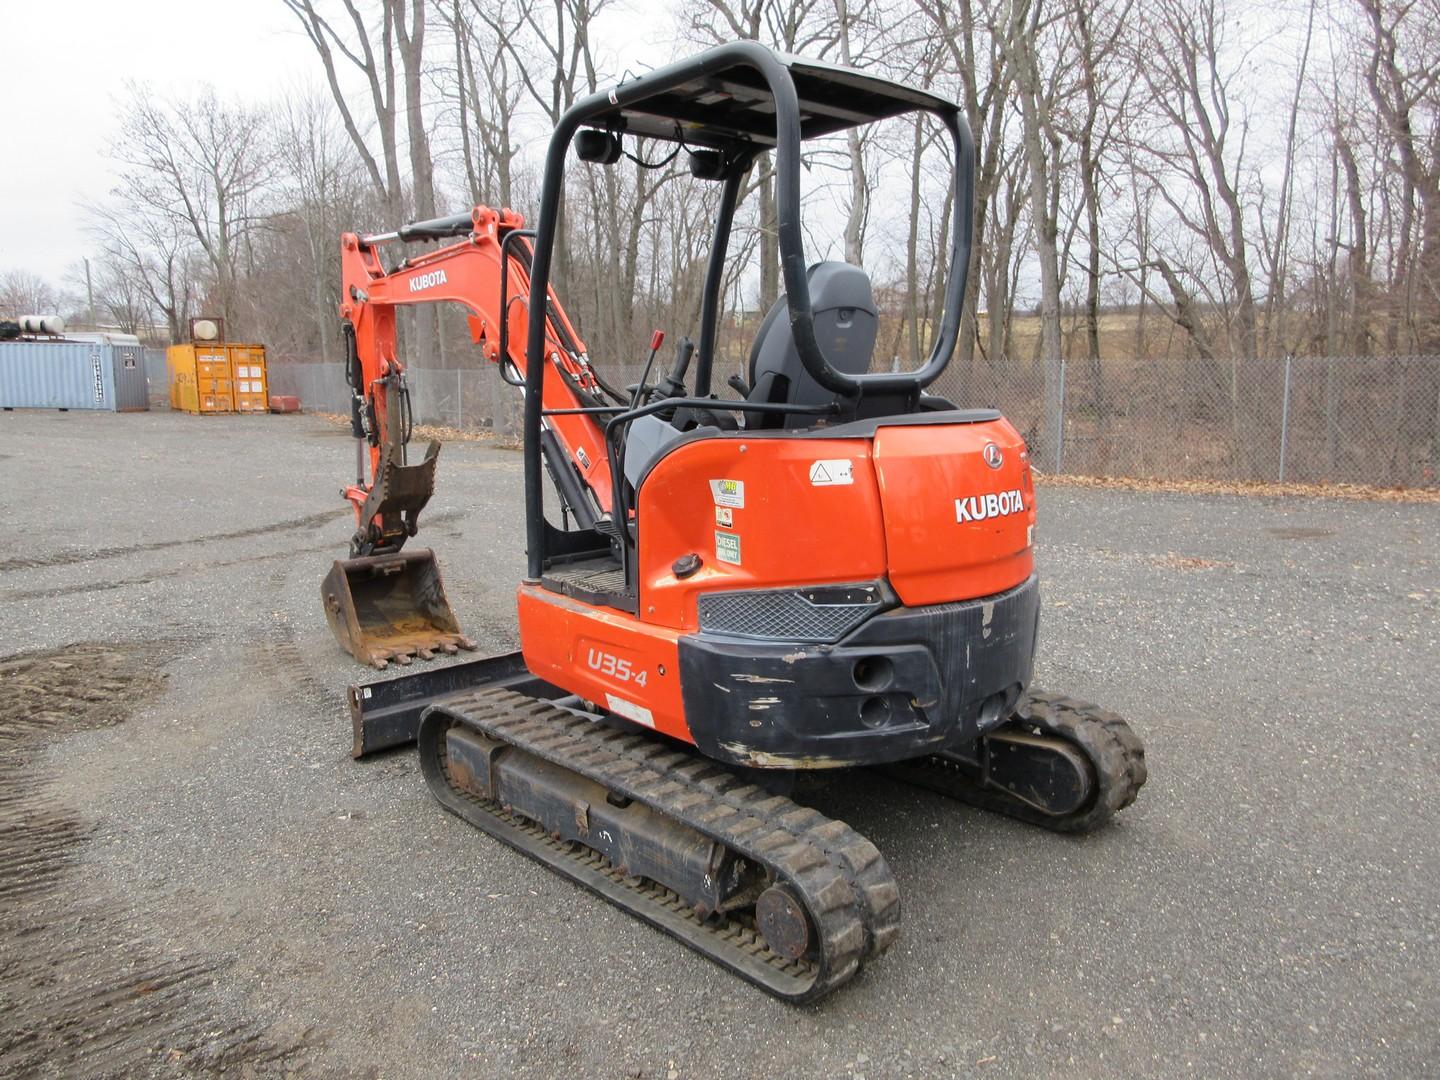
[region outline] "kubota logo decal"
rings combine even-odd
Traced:
[[[987,465],[993,469],[999,469],[1003,463],[1003,454],[997,444],[990,442],[985,445],[982,452],[983,459]]]
[[[445,271],[441,268],[433,271],[415,276],[409,280],[409,291],[413,293],[442,284],[446,284],[448,280]]]
[[[1021,512],[1025,509],[1023,496],[1021,490],[1015,489],[1007,491],[963,498],[956,500],[957,523],[976,522]]]

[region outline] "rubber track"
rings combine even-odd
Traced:
[[[921,786],[975,806],[1003,814],[1056,832],[1079,833],[1094,831],[1135,800],[1148,775],[1143,744],[1122,717],[1098,706],[1065,696],[1029,690],[1012,713],[1012,725],[1064,740],[1082,751],[1092,767],[1098,789],[1083,808],[1066,815],[1047,815],[1013,798],[1001,788],[983,787],[973,779],[974,765],[957,755],[946,752],[884,768],[885,775]]]
[[[422,767],[433,794],[449,810],[596,892],[778,997],[796,1003],[816,1000],[853,978],[865,964],[885,951],[899,934],[899,891],[879,850],[847,825],[748,783],[709,759],[644,736],[619,732],[542,701],[502,689],[488,689],[446,701],[426,712],[418,739]],[[807,910],[819,945],[800,962],[787,961],[766,947],[748,913],[700,919],[676,893],[645,879],[624,876],[592,849],[553,840],[541,827],[452,784],[445,760],[445,732],[455,723],[557,764],[689,826],[766,869],[792,888]]]

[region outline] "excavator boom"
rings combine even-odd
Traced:
[[[342,237],[342,303],[349,381],[352,392],[352,433],[357,441],[357,477],[343,492],[357,513],[349,560],[337,560],[321,586],[326,615],[339,644],[360,661],[379,667],[473,647],[450,608],[433,551],[401,548],[418,530],[419,516],[433,492],[440,445],[433,441],[419,463],[409,463],[408,449],[413,426],[405,364],[397,353],[396,308],[408,305],[454,302],[468,308],[471,337],[510,384],[523,385],[526,366],[524,346],[528,324],[530,235],[519,214],[481,206],[464,215],[414,223],[388,234]],[[602,432],[592,415],[568,411],[622,403],[591,370],[584,346],[552,291],[546,317],[546,355],[559,374],[546,384],[547,458],[561,485],[567,512],[588,528],[610,512],[612,486]],[[388,244],[453,239],[447,246],[413,255],[387,270],[381,256]]]

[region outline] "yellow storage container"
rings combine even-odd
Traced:
[[[234,407],[236,412],[253,412],[266,413],[269,409],[268,380],[264,345],[254,344],[226,345],[230,355],[234,393]]]
[[[171,346],[167,351],[172,408],[193,413],[268,412],[269,400],[265,348],[258,344],[189,343]]]
[[[173,408],[193,413],[226,413],[234,411],[233,380],[228,347],[220,344],[190,343],[171,346],[167,351],[171,388],[171,404]]]

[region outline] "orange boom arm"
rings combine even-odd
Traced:
[[[362,451],[355,483],[344,490],[358,517],[353,554],[396,551],[414,531],[415,519],[432,483],[435,443],[422,466],[408,466],[404,455],[410,424],[405,366],[396,349],[396,307],[450,301],[467,307],[472,338],[511,384],[522,385],[525,377],[531,243],[521,214],[479,206],[466,216],[414,224],[396,232],[366,237],[346,232],[341,242],[343,292],[339,312],[346,325],[349,373],[354,399],[354,433],[368,442],[368,464]],[[593,415],[554,412],[610,404],[589,362],[585,347],[552,290],[547,290],[549,299],[545,328],[546,356],[554,371],[543,387],[546,424],[565,460],[551,462],[551,468],[572,468],[580,484],[574,487],[590,505],[572,508],[579,515],[597,518],[610,513],[612,488],[602,429]],[[383,245],[398,240],[421,240],[458,235],[463,238],[442,248],[417,254],[388,271],[380,261]],[[376,497],[389,479],[393,488],[424,487],[424,499],[395,492]],[[407,482],[402,470],[425,468],[425,475]]]

